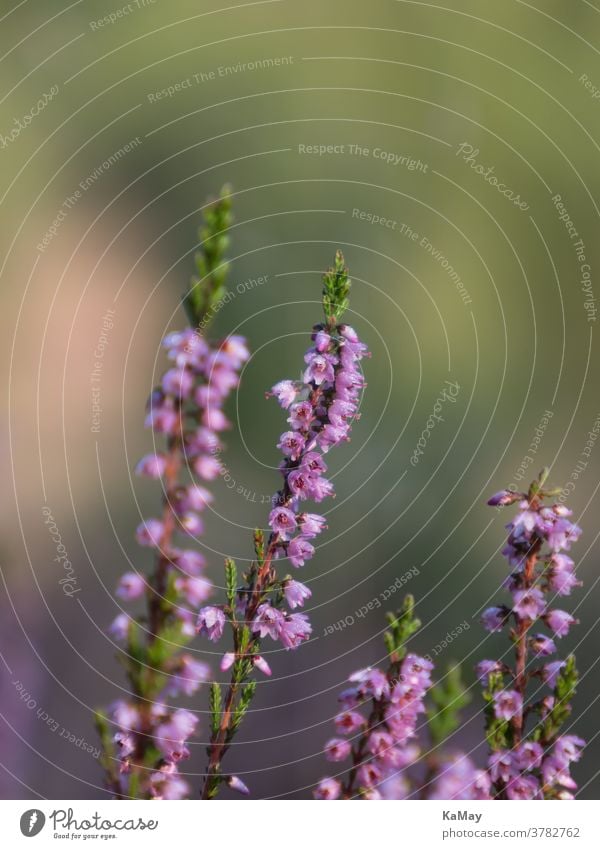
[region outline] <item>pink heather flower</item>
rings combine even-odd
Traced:
[[[573,562],[568,556],[561,554],[554,554],[551,559],[551,568],[549,574],[549,585],[550,589],[559,595],[564,596],[569,595],[572,589],[577,586],[581,586],[581,582],[576,579]]]
[[[178,398],[188,398],[193,386],[193,376],[191,372],[184,368],[175,368],[169,370],[163,375],[162,382],[162,387],[165,394],[174,396]]]
[[[250,353],[245,338],[239,335],[234,334],[227,337],[221,346],[221,351],[226,354],[230,361],[233,368],[237,370],[250,359]]]
[[[333,447],[342,441],[348,438],[348,425],[341,426],[337,425],[328,424],[318,433],[317,440],[322,450],[326,453]]]
[[[296,431],[288,431],[283,433],[277,446],[285,456],[287,456],[294,461],[299,459],[305,444],[305,437]]]
[[[129,627],[132,620],[127,614],[122,613],[115,618],[109,628],[109,632],[116,640],[123,641],[127,638],[129,631]]]
[[[513,612],[517,614],[521,619],[529,619],[534,620],[542,613],[545,607],[545,600],[542,590],[535,588],[524,590],[516,590],[513,594]]]
[[[305,454],[302,460],[300,468],[307,473],[315,475],[321,475],[327,472],[327,467],[321,455],[314,451],[312,451]]]
[[[334,493],[334,488],[332,483],[324,477],[311,477],[309,480],[309,486],[308,493],[310,498],[316,502],[320,502],[328,497],[332,497]]]
[[[387,763],[394,759],[393,752],[400,752],[400,750],[394,749],[394,739],[392,735],[385,731],[379,731],[375,730],[369,736],[367,746],[369,751],[383,761]]]
[[[278,534],[282,540],[288,540],[296,528],[296,516],[292,511],[284,507],[276,507],[269,515],[269,524],[273,532]]]
[[[514,756],[512,752],[507,750],[502,750],[491,753],[488,762],[490,776],[493,782],[501,781],[505,783],[509,781],[516,773],[516,765],[514,762]]]
[[[554,524],[546,538],[549,546],[554,552],[558,552],[562,549],[567,551],[570,550],[571,543],[578,540],[582,532],[581,528],[565,519],[559,518]]]
[[[206,565],[206,560],[201,553],[193,550],[188,549],[186,550],[176,550],[173,554],[173,560],[178,569],[183,573],[187,575],[199,575],[203,570]]]
[[[300,582],[290,579],[285,581],[283,589],[285,598],[288,605],[293,610],[297,607],[304,607],[304,601],[310,598],[312,594],[310,589]]]
[[[185,578],[177,578],[175,581],[175,588],[185,599],[187,603],[194,607],[198,607],[206,601],[212,595],[213,585],[211,581],[203,577],[187,577]]]
[[[379,700],[384,696],[389,695],[390,688],[387,676],[379,669],[369,667],[358,671],[350,675],[349,681],[358,685],[357,692],[360,698],[370,697]]]
[[[412,690],[422,693],[431,685],[431,679],[430,674],[433,669],[433,663],[422,657],[412,653],[408,653],[402,663],[401,672],[401,680],[403,684],[408,684]]]
[[[253,665],[258,669],[265,675],[270,677],[272,675],[272,671],[269,665],[265,659],[260,655],[255,655],[252,659]]]
[[[304,383],[313,383],[319,387],[324,381],[333,382],[335,374],[333,366],[329,359],[320,354],[312,353],[308,353],[305,357],[305,361],[308,364],[303,376]]]
[[[198,720],[193,714],[188,711],[180,709],[174,712],[171,718],[157,727],[155,735],[156,745],[167,760],[176,762],[189,756],[189,751],[185,745],[186,740],[194,733]]]
[[[160,547],[161,542],[164,532],[164,524],[161,520],[151,518],[143,522],[137,527],[135,535],[137,540],[140,545],[150,547]]]
[[[204,410],[201,419],[203,425],[208,428],[215,431],[220,431],[228,429],[231,427],[231,423],[222,410],[216,407],[212,406]]]
[[[303,401],[293,405],[290,410],[290,416],[287,420],[291,425],[294,430],[304,430],[308,428],[314,416],[314,411],[311,403],[307,401]]]
[[[313,340],[315,348],[318,353],[323,353],[327,352],[330,348],[332,343],[332,337],[322,329],[313,334]]]
[[[201,478],[205,480],[215,480],[221,473],[221,463],[216,457],[207,455],[199,455],[193,462],[193,468],[196,474]]]
[[[558,675],[566,663],[563,661],[554,661],[545,665],[542,671],[543,681],[552,689],[554,689]]]
[[[476,666],[476,673],[479,680],[484,683],[487,684],[491,674],[503,671],[503,666],[499,661],[489,660],[481,660]]]
[[[294,649],[298,647],[302,641],[308,640],[312,631],[312,628],[305,614],[297,613],[293,613],[286,616],[280,627],[279,638],[286,649]]]
[[[158,479],[163,476],[166,468],[166,458],[161,454],[146,454],[138,463],[135,470],[136,474],[154,479]]]
[[[538,743],[533,741],[526,741],[520,745],[514,754],[514,762],[518,769],[524,771],[534,769],[540,766],[544,753],[542,746]]]
[[[136,730],[140,722],[140,718],[138,710],[129,702],[122,700],[118,700],[109,707],[109,715],[114,723],[126,731]]]
[[[135,749],[135,744],[132,736],[123,732],[118,732],[113,736],[113,740],[116,745],[118,753],[120,759],[126,759]]]
[[[153,798],[157,800],[164,800],[175,801],[183,799],[187,796],[189,789],[188,785],[175,770],[172,773],[168,772],[168,767],[174,767],[174,764],[165,764],[157,771],[153,772],[150,777],[151,793]]]
[[[287,477],[287,484],[293,496],[302,500],[306,499],[311,495],[313,484],[309,475],[308,475],[300,469],[298,470],[291,471]]]
[[[297,516],[298,525],[303,536],[309,539],[314,538],[319,534],[327,527],[325,523],[325,518],[317,514],[309,513],[302,513]]]
[[[335,800],[339,798],[341,791],[341,786],[340,782],[332,778],[325,778],[318,784],[314,792],[315,799],[322,800]]]
[[[180,530],[190,536],[197,536],[203,534],[204,526],[202,519],[195,513],[189,512],[180,517]]]
[[[192,484],[186,488],[180,499],[181,508],[185,511],[191,511],[202,512],[214,499],[213,494],[206,488],[197,484]]]
[[[538,634],[531,638],[530,644],[534,653],[539,656],[548,656],[556,652],[556,645],[552,639],[542,634]]]
[[[582,754],[581,750],[586,744],[582,738],[574,735],[564,735],[556,739],[554,744],[552,754],[557,763],[563,765],[563,768],[572,762],[578,762]]]
[[[542,776],[544,784],[552,786],[558,784],[570,790],[577,788],[577,784],[572,778],[563,763],[551,755],[543,760],[542,767]]]
[[[325,745],[324,749],[326,759],[333,762],[337,762],[345,760],[350,755],[352,747],[350,742],[346,740],[338,738],[331,738]]]
[[[559,638],[568,634],[570,626],[577,623],[577,620],[568,613],[561,610],[551,610],[544,616],[544,620],[548,626],[554,633]]]
[[[167,689],[169,695],[176,696],[182,693],[188,696],[192,695],[198,690],[201,685],[209,680],[211,675],[211,670],[207,663],[196,660],[191,655],[182,655],[179,660],[177,670],[173,675]]]
[[[205,635],[213,642],[217,642],[222,636],[226,620],[225,614],[221,608],[213,606],[207,606],[199,611],[197,623],[197,629],[198,633]]]
[[[383,779],[383,773],[379,766],[371,761],[362,764],[357,771],[357,779],[360,787],[371,788],[378,784]]]
[[[327,412],[329,421],[332,425],[337,426],[344,427],[349,420],[356,416],[356,408],[355,404],[349,402],[340,400],[335,400],[329,407]]]
[[[186,441],[186,446],[189,454],[197,454],[199,453],[212,454],[216,452],[221,448],[221,444],[217,435],[206,427],[200,426],[195,429],[192,433],[187,436]]]
[[[530,800],[539,797],[539,791],[540,789],[538,780],[532,776],[517,776],[509,781],[506,790],[507,797],[512,800]]]
[[[296,384],[290,380],[283,380],[273,385],[271,392],[267,394],[276,397],[282,408],[287,409],[295,399],[297,395],[297,391]]]
[[[151,428],[156,432],[171,435],[175,433],[177,429],[179,421],[179,416],[172,407],[165,404],[166,405],[153,405],[148,414],[145,421],[145,426]]]
[[[523,707],[523,701],[521,696],[516,690],[504,690],[494,695],[494,709],[496,717],[500,719],[509,720],[513,717],[521,712]]]
[[[521,494],[512,492],[509,490],[502,490],[490,498],[487,503],[490,506],[507,506],[522,498]]]
[[[313,557],[315,550],[308,540],[301,536],[297,536],[290,541],[287,550],[287,555],[292,565],[296,567],[300,567],[304,565],[305,561]]]
[[[509,612],[506,607],[502,606],[503,607],[491,607],[485,610],[481,617],[481,621],[484,629],[493,632],[500,631],[507,622],[507,618]]]
[[[243,795],[250,795],[250,790],[241,779],[237,776],[230,776],[226,779],[226,783],[229,788]]]
[[[336,716],[334,722],[338,733],[345,735],[350,735],[363,728],[366,723],[365,719],[362,715],[355,711],[344,711]]]
[[[232,667],[235,661],[236,657],[234,652],[226,652],[223,656],[220,663],[220,667],[221,671],[226,671]]]
[[[144,578],[140,574],[132,572],[126,572],[120,579],[116,591],[116,595],[125,600],[132,600],[140,598],[144,594],[146,587],[146,583]]]
[[[254,633],[258,633],[261,639],[268,635],[275,640],[279,639],[281,628],[285,618],[283,613],[275,608],[270,603],[263,603],[258,608],[252,624],[252,629]]]

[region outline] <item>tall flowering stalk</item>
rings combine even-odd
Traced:
[[[341,693],[338,700],[342,709],[334,721],[337,735],[325,744],[325,756],[331,762],[350,765],[339,776],[323,778],[314,791],[315,798],[324,800],[345,799],[402,799],[410,794],[410,784],[404,770],[419,759],[421,752],[416,740],[418,716],[426,712],[425,697],[431,685],[432,663],[424,657],[407,652],[406,643],[421,624],[414,616],[414,599],[409,595],[396,615],[388,614],[389,629],[384,636],[389,656],[388,669],[371,667],[354,672],[349,678],[350,686]]]
[[[232,650],[224,653],[221,670],[231,669],[230,681],[223,694],[220,686],[214,682],[211,688],[212,733],[208,749],[208,763],[202,798],[215,798],[223,781],[241,792],[248,792],[240,778],[223,774],[222,761],[252,700],[256,686],[253,674],[255,667],[267,675],[272,674],[260,651],[261,642],[267,637],[279,642],[287,649],[294,649],[311,636],[311,626],[306,614],[295,612],[312,595],[307,587],[289,576],[280,577],[275,566],[277,560],[285,559],[298,569],[315,554],[313,541],[325,528],[325,517],[305,510],[305,501],[320,502],[333,495],[333,484],[324,476],[327,471],[324,455],[333,447],[349,439],[352,420],[356,419],[360,394],[364,384],[359,362],[368,352],[354,330],[340,321],[348,305],[350,282],[342,254],[338,250],[333,267],[324,275],[323,304],[326,321],[313,327],[302,380],[283,380],[274,386],[268,396],[274,396],[288,413],[289,429],[282,434],[278,446],[283,456],[280,468],[284,483],[274,497],[268,520],[270,531],[267,540],[259,529],[254,534],[254,558],[239,587],[236,564],[231,560],[226,561],[227,603],[202,608],[198,620],[198,630],[214,642],[220,639],[226,626],[231,630]]]
[[[556,597],[568,596],[573,588],[582,584],[576,579],[574,561],[565,553],[580,536],[582,530],[570,521],[571,511],[560,503],[544,504],[558,492],[545,488],[548,473],[545,469],[524,494],[501,490],[487,502],[496,507],[518,503],[518,514],[507,526],[510,535],[503,553],[511,568],[505,584],[511,595],[511,604],[491,607],[483,613],[483,626],[490,632],[499,632],[507,628],[514,647],[514,663],[511,667],[502,661],[484,660],[477,667],[483,685],[487,719],[486,732],[491,751],[488,767],[497,799],[569,799],[577,786],[569,771],[571,763],[579,760],[584,741],[572,734],[561,734],[561,729],[569,716],[578,676],[573,655],[564,660],[549,660],[557,651],[556,640],[565,636],[576,621],[569,612],[553,607]]]
[[[212,676],[209,666],[183,650],[194,636],[197,610],[210,596],[214,587],[204,575],[205,559],[199,551],[184,546],[203,533],[202,513],[213,497],[203,484],[219,476],[220,465],[214,454],[220,449],[219,433],[230,426],[222,407],[230,391],[237,386],[239,369],[249,356],[243,338],[234,336],[213,344],[202,334],[222,293],[226,265],[222,257],[227,244],[225,233],[231,222],[229,197],[226,192],[205,213],[205,228],[201,231],[202,251],[195,257],[201,278],[195,281],[183,302],[194,326],[168,335],[163,341],[171,365],[149,399],[146,425],[165,444],[140,460],[135,472],[144,477],[161,481],[163,493],[161,516],[145,519],[136,530],[136,541],[154,552],[154,568],[150,576],[133,570],[122,575],[115,593],[124,602],[144,600],[141,615],[118,614],[109,631],[124,647],[120,660],[125,664],[131,695],[112,704],[106,714],[97,713],[97,723],[103,743],[108,786],[117,797],[181,799],[190,791],[177,769],[178,762],[189,755],[186,743],[196,729],[197,717],[190,711],[170,705],[172,697],[190,696]]]

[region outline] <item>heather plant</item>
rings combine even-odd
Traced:
[[[486,705],[486,735],[491,751],[488,767],[495,798],[522,799],[571,799],[577,786],[570,774],[570,764],[579,760],[584,741],[575,735],[563,733],[570,714],[578,677],[574,655],[563,659],[551,659],[557,654],[557,641],[567,635],[576,621],[570,613],[554,606],[557,599],[567,596],[582,583],[576,578],[574,561],[566,554],[581,535],[581,529],[570,520],[571,511],[560,503],[545,503],[561,491],[546,488],[548,471],[544,469],[526,493],[500,491],[488,501],[491,506],[504,507],[517,503],[518,514],[507,526],[509,534],[503,553],[510,566],[505,584],[512,602],[488,608],[481,619],[489,632],[507,632],[514,647],[514,662],[511,666],[502,660],[484,660],[477,666]]]
[[[155,436],[154,449],[140,460],[135,472],[162,485],[162,508],[159,516],[144,519],[136,531],[137,543],[152,550],[154,562],[153,572],[129,571],[120,578],[115,595],[124,602],[142,602],[142,611],[136,615],[122,611],[110,626],[110,635],[123,646],[118,657],[125,668],[130,692],[95,717],[103,745],[103,763],[108,787],[116,797],[178,799],[188,795],[189,787],[178,771],[178,763],[189,754],[185,743],[196,732],[197,716],[187,709],[172,706],[171,701],[178,696],[191,696],[212,676],[208,665],[184,650],[195,634],[197,610],[212,595],[213,585],[205,575],[204,554],[188,545],[203,533],[203,512],[214,497],[206,485],[220,474],[221,466],[217,456],[222,447],[219,434],[230,426],[222,407],[230,393],[238,384],[240,367],[249,358],[245,342],[239,335],[211,342],[204,331],[222,294],[227,266],[223,256],[227,246],[226,231],[231,223],[230,199],[226,189],[218,200],[207,207],[200,236],[201,249],[196,257],[198,275],[183,300],[191,326],[168,334],[163,342],[171,364],[149,398],[146,425]]]
[[[289,574],[282,576],[277,567],[280,562],[299,569],[315,554],[314,541],[326,528],[324,516],[307,511],[307,502],[320,502],[333,495],[333,485],[325,476],[327,469],[325,457],[331,449],[348,440],[364,383],[359,363],[368,352],[354,330],[340,321],[348,305],[350,282],[342,254],[338,251],[332,268],[324,275],[322,299],[325,321],[313,326],[310,345],[304,357],[304,371],[300,380],[281,380],[268,392],[288,414],[289,429],[282,433],[277,447],[283,456],[279,467],[283,479],[281,487],[274,497],[268,518],[269,532],[267,539],[261,529],[254,532],[254,559],[239,583],[237,565],[229,558],[225,565],[227,596],[225,603],[203,607],[198,618],[198,631],[214,642],[219,641],[226,626],[231,634],[232,648],[223,655],[221,670],[231,670],[230,681],[224,692],[218,683],[212,683],[210,703],[212,730],[208,751],[208,766],[202,794],[205,799],[215,798],[223,782],[243,793],[249,792],[240,779],[223,772],[223,759],[250,705],[256,689],[255,670],[270,676],[271,670],[260,652],[261,643],[268,637],[291,651],[310,637],[312,629],[307,614],[296,612],[312,594],[308,588]]]

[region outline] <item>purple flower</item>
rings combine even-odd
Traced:
[[[288,540],[293,533],[296,527],[296,516],[290,509],[283,507],[277,507],[271,511],[269,518],[269,524],[273,532],[278,534],[282,540]]]
[[[302,536],[297,536],[290,541],[287,550],[287,555],[291,564],[295,567],[300,567],[304,565],[306,561],[314,556],[315,550],[313,546],[309,543],[307,539]]]
[[[557,763],[563,765],[563,768],[572,762],[579,761],[581,754],[581,750],[586,744],[582,738],[574,735],[563,735],[555,741],[552,754]]]
[[[315,451],[312,451],[305,454],[302,460],[300,468],[307,473],[315,475],[321,475],[327,472],[327,466],[319,453]]]
[[[542,746],[538,743],[533,741],[526,741],[517,748],[514,756],[516,765],[521,771],[529,770],[540,767],[544,753]]]
[[[517,776],[509,781],[506,790],[507,797],[512,800],[530,800],[538,797],[540,788],[538,780],[532,776]]]
[[[285,618],[283,613],[267,603],[263,603],[258,608],[252,624],[252,629],[254,633],[258,633],[261,638],[268,636],[275,640],[279,639],[281,628]]]
[[[327,423],[319,433],[317,438],[320,448],[326,453],[333,447],[342,441],[348,438],[348,425],[338,426]]]
[[[181,777],[177,772],[175,765],[171,763],[167,763],[162,765],[158,771],[153,772],[150,778],[150,786],[152,797],[158,800],[180,800],[184,798],[189,791],[189,786]]]
[[[132,572],[126,572],[120,579],[116,591],[116,595],[125,600],[132,600],[140,598],[144,594],[146,587],[146,581],[140,574]]]
[[[311,476],[306,474],[302,469],[291,471],[287,477],[288,486],[294,497],[304,500],[312,494],[312,485]]]
[[[291,425],[294,430],[306,430],[310,424],[314,416],[314,412],[312,404],[306,400],[293,405],[290,410],[290,416],[287,420]]]
[[[325,745],[324,749],[326,759],[333,762],[337,762],[345,760],[350,755],[351,749],[351,743],[346,740],[338,738],[331,738]]]
[[[222,636],[226,620],[225,614],[221,608],[213,606],[207,606],[199,611],[197,623],[197,632],[207,636],[210,641],[217,642]]]
[[[371,697],[379,700],[384,696],[389,695],[390,689],[388,679],[384,672],[376,668],[367,667],[354,673],[349,677],[349,681],[353,683],[358,684],[357,691],[359,698]]]
[[[230,776],[226,779],[226,783],[229,787],[231,789],[243,795],[249,795],[250,791],[243,781],[237,776]]]
[[[272,671],[269,665],[265,659],[260,655],[254,655],[252,659],[253,665],[262,672],[265,676],[272,676]]]
[[[315,538],[319,534],[327,527],[325,523],[325,518],[317,514],[309,513],[300,513],[297,517],[298,525],[303,536],[307,538]]]
[[[167,689],[169,695],[176,696],[182,693],[188,696],[193,695],[198,689],[202,683],[206,683],[210,678],[211,674],[211,670],[207,663],[196,660],[189,655],[182,655],[178,661],[177,670],[173,675]]]
[[[538,634],[531,638],[530,643],[532,649],[537,656],[548,656],[556,652],[556,645],[552,639],[542,634]]]
[[[554,661],[545,665],[542,671],[543,680],[552,690],[555,687],[557,678],[561,670],[565,665],[565,661]]]
[[[282,380],[273,386],[271,392],[266,395],[276,397],[282,408],[287,409],[295,399],[297,395],[297,391],[296,384],[290,380]]]
[[[174,396],[178,398],[188,398],[193,385],[193,376],[191,372],[185,368],[175,368],[167,371],[163,376],[162,383],[162,387],[165,394]]]
[[[136,539],[140,545],[150,547],[160,547],[164,532],[164,526],[163,522],[157,519],[148,519],[141,523],[136,530]]]
[[[512,492],[509,490],[502,490],[490,498],[487,503],[490,506],[507,506],[522,498],[521,494]]]
[[[308,353],[305,358],[308,365],[304,373],[303,379],[305,383],[313,383],[319,387],[324,381],[333,382],[334,378],[334,369],[330,360],[325,356],[315,353]]]
[[[312,632],[312,628],[305,614],[295,613],[287,615],[280,626],[279,637],[285,648],[290,649],[298,648],[301,642],[307,640]]]
[[[221,473],[222,469],[221,463],[217,457],[206,455],[199,455],[193,462],[193,468],[195,473],[201,478],[208,481],[216,479]]]
[[[202,604],[212,595],[213,589],[213,583],[206,578],[202,577],[180,577],[175,580],[175,588],[185,599],[192,607],[198,607]]]
[[[507,622],[507,619],[509,612],[507,608],[503,606],[499,607],[491,607],[485,610],[481,617],[481,621],[484,628],[489,631],[492,632],[500,631]]]
[[[326,778],[321,780],[315,789],[314,794],[315,799],[322,800],[334,800],[338,799],[341,792],[341,786],[340,782],[332,778]]]
[[[157,453],[155,454],[149,454],[144,456],[137,465],[135,471],[137,475],[158,479],[163,476],[166,468],[166,458],[161,454]]]
[[[366,720],[362,715],[355,711],[344,711],[335,717],[334,722],[338,733],[345,735],[353,734],[360,729],[366,724]]]
[[[516,765],[514,761],[514,756],[512,752],[507,750],[499,750],[491,754],[488,761],[490,775],[493,782],[501,781],[506,783],[509,779],[515,775],[516,769]]]
[[[277,446],[285,456],[289,457],[293,461],[298,460],[301,454],[305,444],[305,437],[297,431],[288,431],[283,433]]]
[[[559,638],[568,634],[570,626],[577,623],[577,620],[568,613],[561,610],[551,610],[544,616],[544,620],[548,626],[554,633]]]
[[[476,669],[477,676],[480,681],[486,684],[488,683],[489,677],[492,674],[503,671],[503,665],[499,661],[489,660],[482,660],[477,664]]]
[[[109,628],[109,633],[116,639],[123,642],[128,636],[130,624],[132,621],[128,614],[122,613],[115,618]]]
[[[523,704],[522,696],[515,690],[504,690],[495,694],[493,698],[494,702],[494,709],[496,717],[500,719],[509,720],[522,712]]]
[[[298,607],[304,606],[304,601],[310,598],[312,594],[310,589],[300,582],[291,579],[287,579],[284,584],[283,588],[286,601],[289,606],[292,610]]]
[[[513,612],[517,614],[520,619],[526,619],[534,620],[542,613],[545,607],[545,601],[544,596],[541,590],[536,588],[522,590],[516,590],[513,594]]]

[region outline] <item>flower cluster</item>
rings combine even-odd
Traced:
[[[285,649],[294,649],[310,637],[312,629],[306,613],[294,612],[312,595],[308,587],[289,576],[279,578],[274,563],[285,558],[295,569],[302,566],[315,554],[314,539],[326,528],[324,516],[305,510],[305,501],[320,502],[333,494],[333,485],[325,476],[327,466],[324,457],[333,447],[348,440],[352,423],[356,417],[364,382],[359,362],[367,355],[367,349],[353,329],[339,320],[347,307],[350,283],[342,254],[337,251],[334,266],[324,275],[323,304],[326,321],[313,327],[310,346],[304,357],[305,365],[301,381],[285,380],[278,382],[266,396],[275,396],[288,415],[289,428],[281,435],[278,446],[283,455],[280,468],[284,483],[276,495],[268,518],[270,533],[265,543],[262,530],[254,532],[255,559],[245,577],[244,586],[238,586],[235,562],[226,561],[227,604],[202,608],[198,618],[198,630],[212,641],[219,641],[228,622],[233,636],[233,650],[224,654],[222,669],[233,669],[223,708],[220,687],[213,684],[211,703],[214,730],[209,749],[209,764],[202,797],[212,799],[218,792],[219,784],[226,779],[221,772],[222,759],[254,693],[255,682],[249,680],[255,667],[268,675],[271,671],[259,652],[261,641],[267,637],[280,642]]]
[[[543,489],[548,474],[545,470],[526,493],[499,492],[488,501],[491,506],[507,506],[517,502],[518,514],[507,526],[509,537],[503,552],[511,568],[505,584],[511,595],[511,604],[491,607],[482,614],[483,626],[492,633],[510,627],[510,637],[515,647],[515,662],[513,668],[500,661],[484,660],[477,666],[478,675],[485,688],[484,697],[487,703],[487,731],[492,749],[489,761],[489,771],[496,797],[514,799],[569,798],[576,785],[569,773],[569,763],[578,760],[583,741],[572,735],[560,736],[560,728],[568,717],[577,679],[574,658],[549,660],[557,650],[556,641],[565,636],[576,621],[567,611],[554,607],[556,597],[568,596],[580,582],[576,578],[574,561],[566,554],[581,535],[581,529],[570,520],[571,512],[561,503],[546,505],[545,500],[557,493]],[[530,731],[525,728],[530,717],[534,720]],[[530,685],[537,680],[535,691]]]
[[[351,765],[346,779],[331,777],[321,780],[314,792],[315,798],[328,800],[340,798],[387,799],[406,798],[410,786],[402,771],[420,758],[420,748],[415,742],[419,715],[425,713],[424,699],[431,685],[432,662],[414,653],[406,653],[405,643],[420,624],[413,616],[414,602],[409,595],[397,617],[390,617],[391,630],[386,633],[386,641],[391,649],[388,671],[377,668],[368,668],[353,673],[349,679],[351,686],[340,693],[339,700],[342,710],[336,716],[334,722],[337,734],[325,744],[325,756],[330,762],[341,763],[350,760]]]
[[[122,612],[111,625],[112,636],[125,643],[132,666],[130,674],[134,697],[132,701],[119,700],[109,708],[108,716],[117,729],[113,737],[114,749],[119,762],[118,793],[129,796],[133,773],[143,796],[168,799],[181,798],[189,789],[177,772],[177,763],[189,754],[185,743],[196,729],[197,719],[191,712],[166,706],[164,697],[191,696],[210,678],[210,667],[181,649],[194,636],[197,610],[210,596],[214,587],[204,574],[205,558],[199,551],[177,545],[177,533],[186,541],[203,533],[202,513],[214,496],[201,482],[213,480],[219,473],[220,432],[230,426],[222,408],[229,393],[239,384],[239,370],[249,355],[243,338],[232,336],[213,346],[192,327],[166,336],[164,344],[172,364],[150,397],[146,425],[167,439],[165,449],[144,456],[135,469],[139,475],[162,481],[164,496],[162,517],[146,519],[136,530],[137,543],[154,550],[156,561],[155,572],[150,579],[137,572],[126,572],[117,584],[116,595],[124,601],[147,600],[147,616],[136,619]],[[141,670],[135,662],[144,651],[147,667]],[[181,482],[186,473],[189,481]]]

